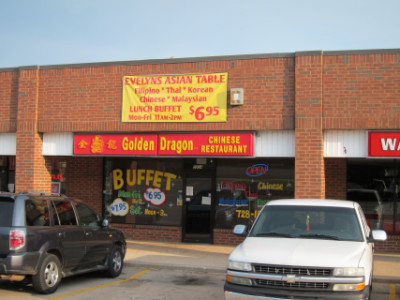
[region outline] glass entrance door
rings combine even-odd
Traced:
[[[205,170],[191,170],[186,177],[185,199],[184,216],[183,237],[183,241],[188,242],[195,242],[210,243],[212,242],[213,210],[213,180],[214,176],[211,170],[203,171]]]

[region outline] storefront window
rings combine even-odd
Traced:
[[[65,158],[59,157],[53,157],[52,160],[51,181],[51,191],[52,193],[61,194],[66,194],[66,178],[65,174],[66,174],[67,163]]]
[[[218,161],[217,170],[217,187],[216,228],[232,228],[237,224],[251,225],[263,206],[270,200],[286,198],[294,198],[294,159],[272,159],[250,160],[224,160],[222,159]]]
[[[375,160],[355,159],[348,161],[347,174],[347,199],[359,202],[365,213],[369,226],[373,229],[383,229],[389,234],[400,234],[400,205],[399,201],[400,193],[400,160],[391,160],[385,159]]]
[[[15,156],[0,156],[0,191],[10,192],[14,192],[15,190]]]
[[[182,189],[182,183],[183,161],[174,159],[157,160],[151,159],[111,158],[106,158],[104,165],[104,201],[105,215],[111,217],[111,222],[118,223],[181,226],[183,200]]]

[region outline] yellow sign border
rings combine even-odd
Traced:
[[[121,117],[122,122],[227,122],[227,94],[228,72],[224,73],[188,74],[168,75],[123,76],[122,106]]]

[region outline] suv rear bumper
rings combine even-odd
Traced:
[[[16,253],[12,255],[10,255],[5,258],[0,258],[0,274],[5,275],[32,275],[36,273],[37,267],[40,257],[39,252],[26,252],[20,254]]]

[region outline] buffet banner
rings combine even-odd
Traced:
[[[171,75],[155,76],[123,76],[122,110],[121,117],[123,122],[227,122],[227,89],[228,73],[210,73],[208,74]]]

